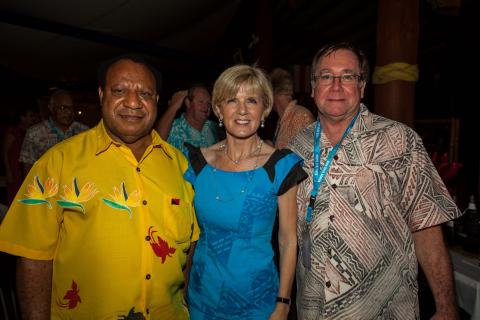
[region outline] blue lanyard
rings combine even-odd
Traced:
[[[311,191],[310,196],[309,205],[308,205],[305,219],[307,223],[310,223],[313,217],[313,212],[314,206],[319,189],[327,173],[332,161],[334,156],[337,152],[343,140],[348,134],[351,130],[357,118],[358,119],[359,111],[351,121],[349,125],[343,134],[340,140],[329,153],[325,162],[323,166],[320,168],[321,147],[320,145],[321,129],[321,125],[319,120],[317,120],[314,137],[314,162],[313,183],[313,187]]]
[[[63,141],[65,138],[65,133],[56,126],[53,121],[51,117],[48,120],[48,124],[51,130],[56,134],[59,141]]]

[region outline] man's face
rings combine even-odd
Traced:
[[[74,115],[75,109],[72,98],[68,93],[63,93],[54,97],[54,99],[50,102],[49,107],[51,114],[52,118],[57,125],[64,128],[68,128],[72,124],[74,120]]]
[[[341,119],[346,118],[355,113],[359,107],[360,101],[363,96],[365,83],[357,80],[350,84],[342,84],[339,78],[334,78],[333,82],[329,85],[323,85],[316,81],[312,90],[312,96],[321,115],[334,119]],[[319,59],[314,73],[317,77],[322,74],[330,74],[334,76],[339,76],[343,74],[354,74],[359,75],[361,72],[358,60],[354,53],[348,50],[341,49]]]
[[[154,75],[145,65],[128,60],[120,60],[111,66],[106,73],[105,89],[99,88],[99,94],[102,107],[102,114],[104,123],[107,131],[113,140],[129,144],[135,143],[141,139],[148,136],[156,118],[158,97],[156,90],[156,83]]]
[[[193,97],[191,101],[187,99],[187,109],[186,111],[190,117],[194,119],[199,122],[204,123],[208,118],[210,114],[211,110],[211,97],[208,91],[202,88],[195,88],[193,92]]]

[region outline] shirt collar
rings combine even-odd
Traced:
[[[72,124],[66,129],[68,130],[63,131],[63,130],[59,128],[51,116],[50,116],[47,121],[47,124],[49,128],[52,132],[56,134],[59,140],[64,140],[67,133],[71,128],[73,124],[73,121]]]
[[[297,103],[297,100],[293,100],[289,102],[289,103],[285,109],[281,118],[280,121],[284,119],[286,119],[287,114],[290,113],[290,110],[293,110],[295,107]]]
[[[102,119],[99,123],[95,129],[96,130],[97,142],[96,155],[97,155],[107,150],[112,144],[116,146],[121,146],[122,143],[113,140],[108,134],[105,127],[104,123]],[[169,150],[165,145],[166,143],[153,128],[150,133],[152,139],[151,146],[154,148],[161,148],[166,154],[170,158],[172,158],[171,152]]]

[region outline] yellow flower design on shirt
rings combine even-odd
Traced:
[[[83,185],[81,189],[78,186],[76,177],[74,176],[71,188],[64,184],[64,195],[60,197],[63,199],[56,202],[60,207],[76,210],[80,209],[82,213],[86,213],[84,207],[82,203],[86,202],[93,198],[98,192],[93,182],[88,182]]]
[[[27,188],[26,199],[19,199],[18,201],[25,204],[30,205],[47,204],[49,208],[53,208],[47,199],[52,197],[56,195],[58,191],[58,185],[52,177],[48,177],[44,184],[44,186],[37,175],[33,179],[33,183],[28,184]]]
[[[132,213],[131,208],[140,206],[140,193],[137,189],[128,194],[124,182],[122,182],[119,190],[115,185],[113,188],[113,195],[109,195],[113,200],[103,198],[104,203],[114,209],[127,211],[129,213],[129,217],[132,218]]]

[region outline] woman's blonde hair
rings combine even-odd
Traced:
[[[214,85],[212,95],[212,101],[213,111],[217,117],[220,117],[218,109],[219,110],[220,105],[228,99],[233,98],[236,96],[241,86],[245,87],[249,93],[260,93],[265,110],[264,111],[264,117],[267,117],[272,108],[273,102],[273,93],[271,85],[265,74],[261,69],[247,65],[236,65],[227,69],[219,76]]]

